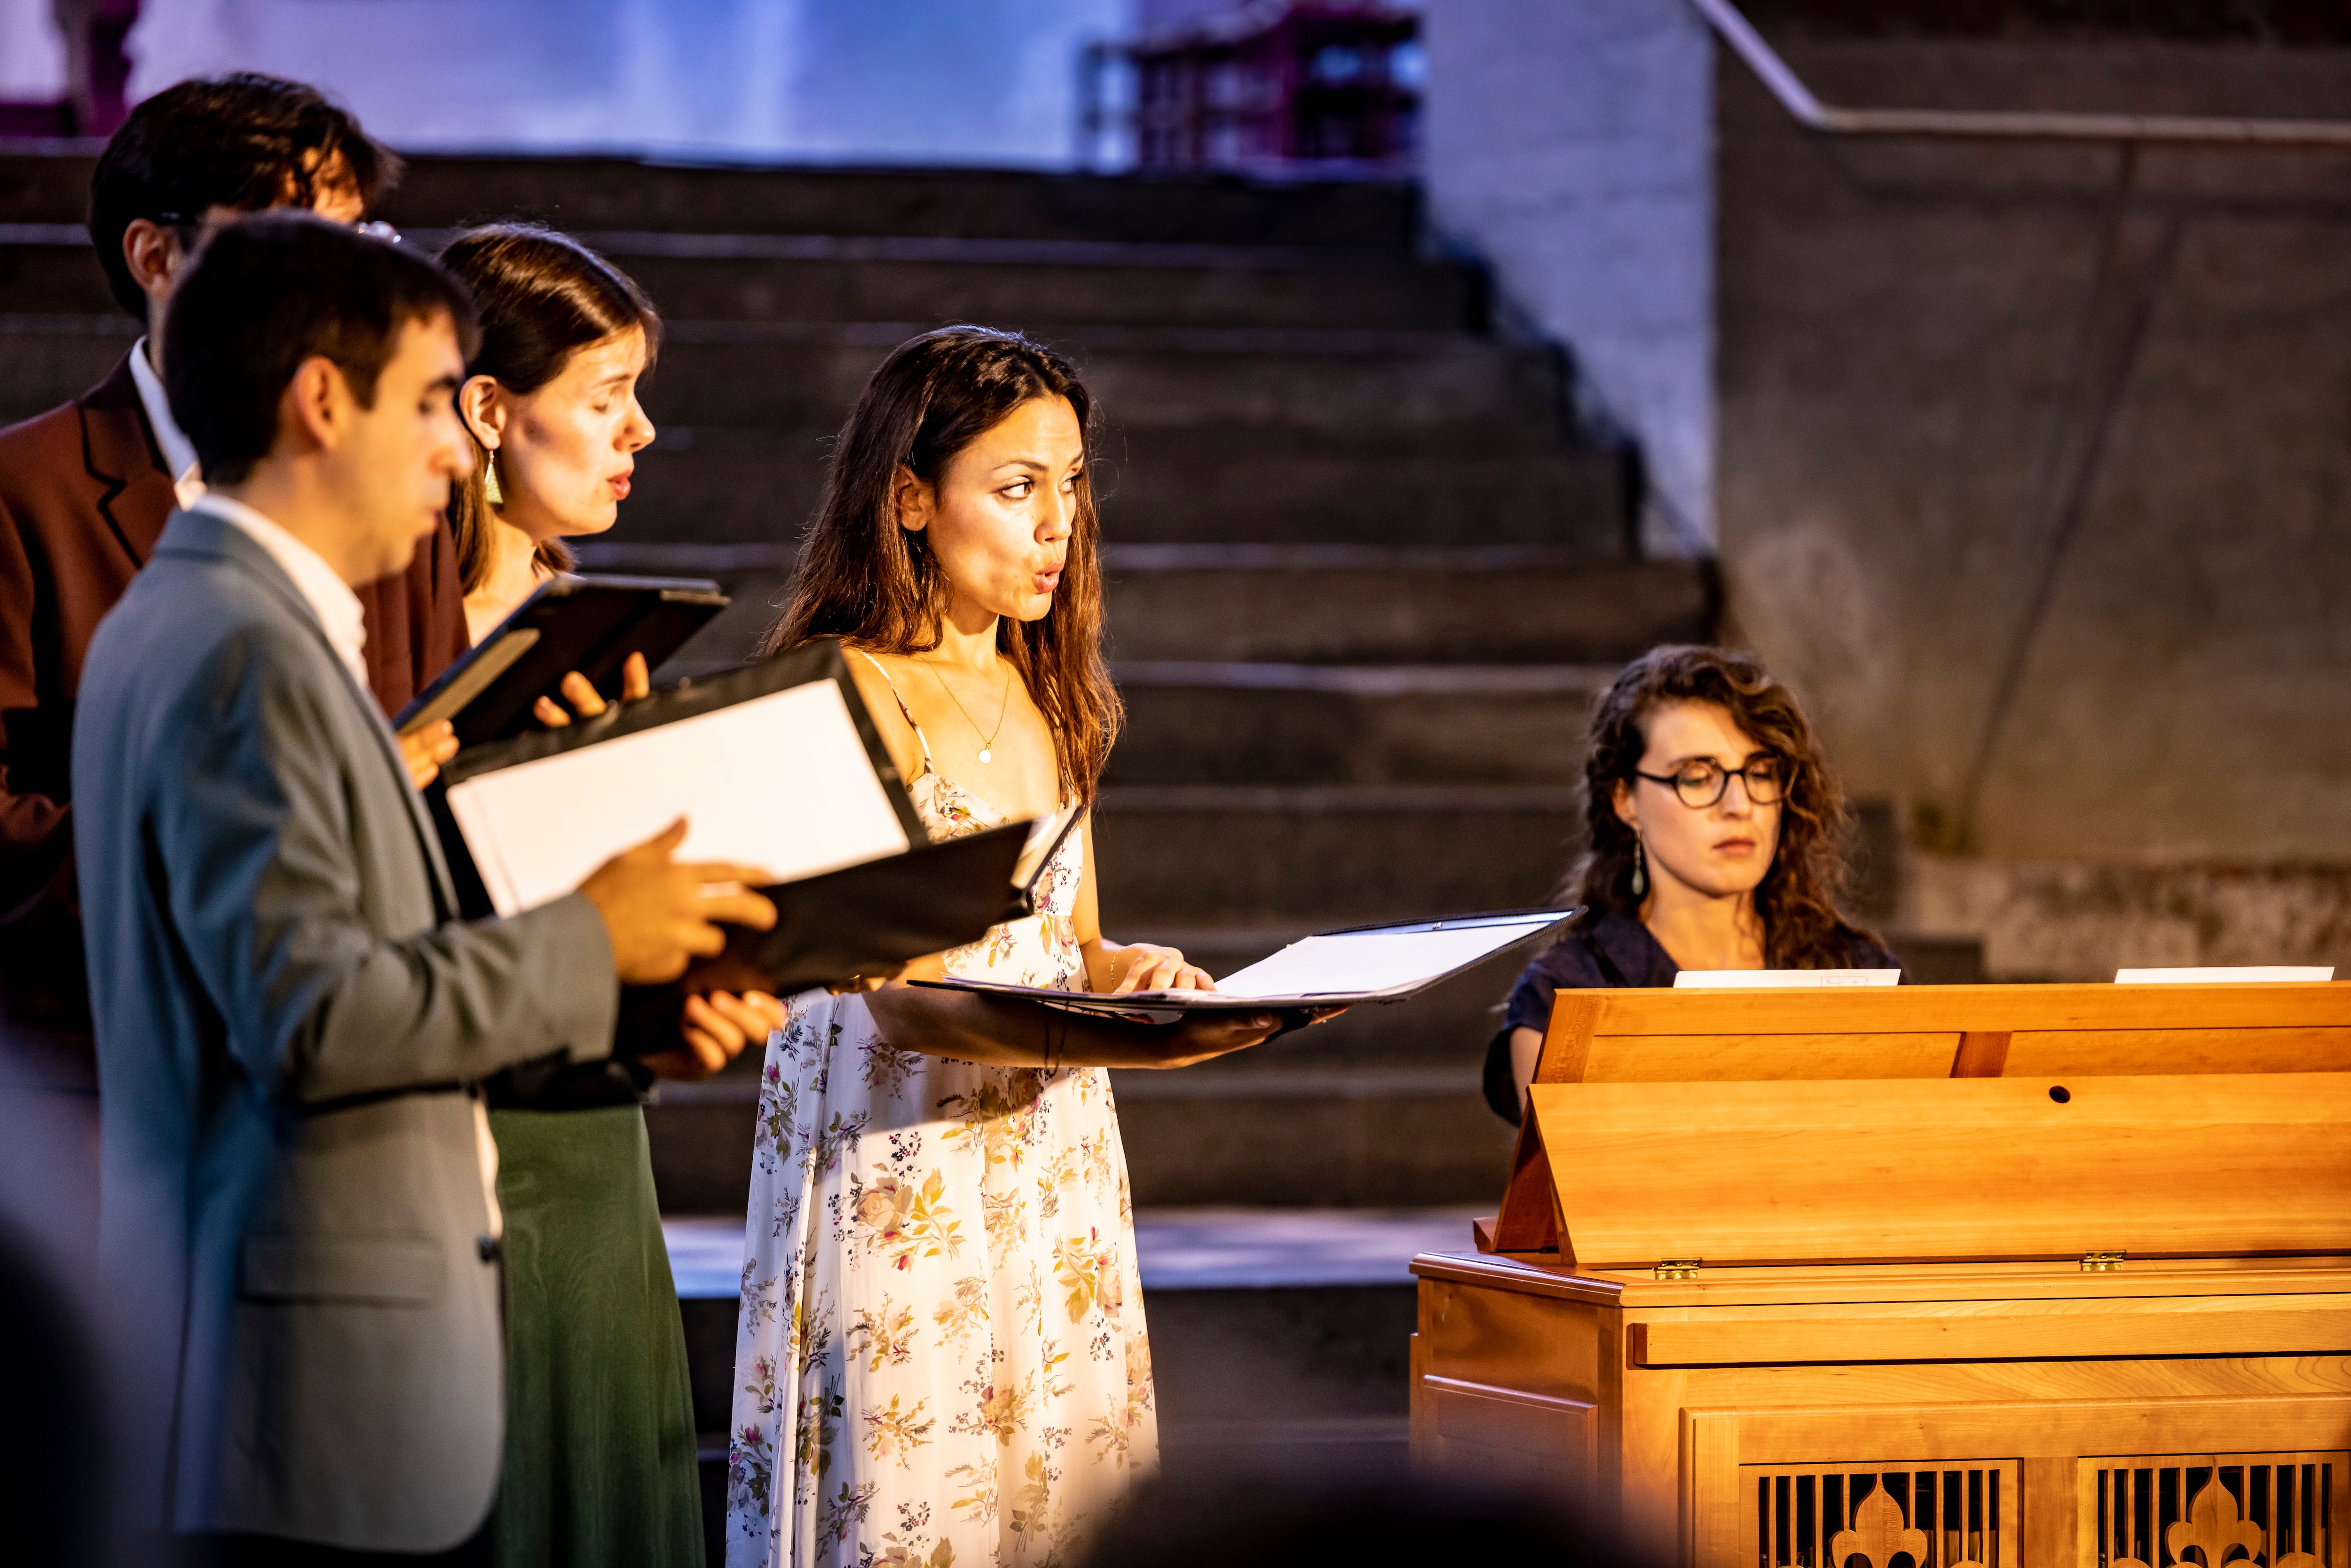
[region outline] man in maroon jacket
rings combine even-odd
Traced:
[[[115,298],[148,331],[104,382],[72,402],[0,433],[0,1074],[87,1089],[92,1083],[89,1010],[74,878],[68,760],[74,706],[89,639],[147,558],[172,511],[204,491],[193,450],[172,420],[162,390],[159,347],[172,288],[209,232],[250,213],[293,205],[355,223],[398,175],[398,161],[311,88],[261,76],[239,75],[182,83],[140,104],[109,142],[94,170],[89,229]],[[388,714],[396,712],[467,646],[459,573],[445,528],[419,549],[409,570],[362,587],[369,684]],[[455,745],[437,736],[409,749],[412,775],[423,782]]]

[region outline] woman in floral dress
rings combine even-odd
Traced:
[[[768,1043],[751,1187],[729,1469],[729,1564],[1042,1564],[1067,1561],[1129,1486],[1156,1463],[1155,1415],[1127,1181],[1105,1066],[1176,1066],[1265,1039],[1276,1022],[1263,1014],[1147,1030],[974,996],[893,987],[872,993],[800,995]],[[1065,361],[1024,338],[953,327],[903,344],[875,373],[839,438],[831,483],[768,652],[829,634],[845,639],[861,688],[934,839],[956,836],[1091,800],[1120,714],[1099,650],[1102,612],[1096,518],[1084,465],[1090,399]],[[1094,991],[1208,985],[1175,950],[1101,937],[1089,827],[1071,836],[1040,879],[1037,914],[910,969]]]

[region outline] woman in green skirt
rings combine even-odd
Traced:
[[[775,998],[718,995],[689,1000],[678,1046],[657,1054],[580,1066],[551,1064],[512,1071],[491,1086],[491,1126],[499,1152],[498,1197],[504,1211],[507,1331],[507,1424],[496,1534],[502,1568],[686,1568],[703,1562],[696,1450],[682,1325],[662,1233],[641,1103],[653,1076],[705,1077],[783,1020]],[[475,478],[451,510],[471,632],[477,641],[548,579],[572,565],[565,538],[609,529],[629,488],[634,456],[654,435],[635,392],[658,348],[660,319],[634,283],[585,246],[547,229],[499,225],[461,235],[442,259],[471,288],[482,316],[481,343],[459,394],[459,410],[480,451]],[[576,674],[563,694],[581,716],[602,711],[602,699]],[[647,678],[642,658],[631,658],[623,695],[643,695]],[[569,722],[562,707],[541,698],[538,716],[551,726]]]

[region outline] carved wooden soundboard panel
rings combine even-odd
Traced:
[[[2351,1520],[2343,1512],[2351,1495],[2351,1451],[2111,1457],[2081,1461],[2084,1500],[2076,1514],[2084,1535],[2081,1568],[2169,1568],[2175,1564],[2244,1562],[2255,1568],[2340,1568],[2351,1560]]]
[[[2340,1493],[2351,1451],[2320,1453],[2127,1456],[2080,1460],[2085,1497],[2076,1516],[2080,1568],[2180,1568],[2232,1563],[2246,1568],[2338,1568],[2351,1557]],[[1756,1499],[1750,1560],[1763,1568],[2018,1568],[2018,1461],[1971,1459],[1924,1466],[1845,1461],[1816,1466],[1741,1466],[1740,1476]]]
[[[1861,1560],[1872,1568],[1893,1568],[1896,1557],[1907,1558],[1912,1568],[2016,1568],[2017,1464],[2013,1459],[1890,1468],[1879,1462],[1740,1466],[1740,1477],[1755,1496],[1754,1562],[1763,1568],[1818,1568]]]

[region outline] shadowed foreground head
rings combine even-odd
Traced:
[[[1161,1479],[1140,1489],[1096,1538],[1086,1561],[1093,1568],[1186,1568],[1208,1563],[1226,1568],[1293,1568],[1302,1564],[1497,1563],[1642,1568],[1607,1535],[1584,1527],[1558,1504],[1515,1490],[1436,1481],[1375,1467],[1356,1474],[1261,1468]]]

